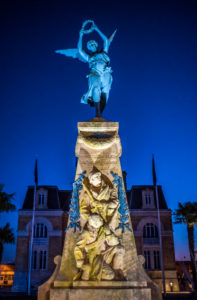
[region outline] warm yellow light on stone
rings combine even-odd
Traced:
[[[79,206],[81,230],[74,232],[71,228],[67,231],[61,261],[57,266],[54,277],[53,285],[45,286],[39,288],[40,296],[42,291],[50,288],[50,300],[57,300],[70,299],[77,300],[90,299],[115,300],[122,299],[135,300],[139,299],[148,300],[161,300],[161,292],[157,285],[153,283],[147,275],[142,265],[144,261],[143,257],[137,255],[133,231],[129,231],[126,227],[124,234],[121,229],[115,230],[119,227],[120,217],[120,198],[118,186],[112,182],[114,181],[113,173],[122,179],[122,171],[120,161],[122,150],[120,139],[118,134],[119,124],[116,122],[109,122],[101,118],[96,118],[87,122],[78,122],[78,137],[75,150],[75,154],[78,159],[75,182],[83,172],[86,172],[79,195]],[[129,216],[128,221],[128,226],[132,229],[131,221]]]

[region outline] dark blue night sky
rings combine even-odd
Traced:
[[[80,103],[81,95],[87,91],[87,82],[88,66],[75,60],[54,53],[55,49],[76,48],[78,39],[78,33],[84,20],[92,19],[105,34],[109,35],[117,28],[117,33],[110,48],[111,65],[113,70],[113,82],[108,105],[103,115],[105,119],[119,122],[123,152],[121,160],[123,170],[127,171],[128,188],[134,185],[152,184],[151,164],[152,152],[155,156],[158,184],[162,185],[169,208],[175,209],[179,201],[197,201],[196,175],[197,169],[197,19],[197,4],[195,0],[172,0],[98,1],[69,1],[1,0],[0,5],[1,42],[0,53],[0,121],[1,135],[0,158],[0,182],[5,184],[6,192],[16,192],[17,209],[21,208],[28,185],[34,184],[34,170],[35,158],[38,157],[38,167],[39,185],[56,185],[62,189],[71,189],[75,174],[75,158],[74,153],[77,134],[77,122],[91,119],[95,114],[94,109]],[[185,227],[174,225],[175,235],[176,257],[182,259],[187,253],[187,237]],[[1,224],[9,220],[12,226],[17,229],[17,213],[1,214]],[[7,246],[3,261],[14,261],[14,246]]]

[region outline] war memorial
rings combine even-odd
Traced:
[[[90,72],[88,76],[88,89],[81,99],[81,103],[96,107],[96,116],[91,120],[78,123],[78,135],[75,150],[75,154],[78,160],[69,213],[69,220],[66,230],[66,234],[62,256],[57,256],[54,260],[56,264],[56,268],[50,279],[38,288],[38,300],[77,300],[89,299],[116,300],[120,299],[133,300],[141,299],[146,300],[158,300],[162,299],[160,288],[149,278],[143,267],[144,257],[137,254],[133,231],[127,202],[120,161],[122,150],[120,138],[118,132],[120,123],[108,121],[102,118],[102,113],[108,100],[112,82],[112,71],[109,65],[110,61],[108,54],[110,45],[115,35],[116,30],[108,39],[100,30],[93,21],[87,20],[82,25],[79,35],[78,45],[76,49],[57,50],[56,52],[70,57],[76,58],[89,64]],[[97,41],[91,40],[86,44],[90,54],[83,50],[82,41],[84,34],[88,34],[94,31],[103,39],[103,48],[99,51]]]

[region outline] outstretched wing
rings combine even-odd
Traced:
[[[78,49],[76,48],[72,49],[68,49],[56,50],[55,52],[63,55],[77,59],[78,59],[83,62],[86,62],[83,58],[79,53]]]
[[[117,31],[117,29],[115,29],[115,30],[108,39],[109,43],[109,47],[111,43],[112,42],[115,35]]]

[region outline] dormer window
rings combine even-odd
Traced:
[[[142,193],[142,202],[143,208],[155,208],[154,199],[154,194],[153,190],[149,189],[145,189],[147,190],[143,190]]]
[[[152,199],[152,195],[150,194],[145,194],[145,199],[146,205],[151,205]]]
[[[39,193],[39,206],[44,206],[45,202],[45,196],[42,192],[40,195]]]
[[[46,209],[47,207],[47,203],[48,191],[45,189],[42,188],[38,189],[37,193],[36,208],[39,209]]]

